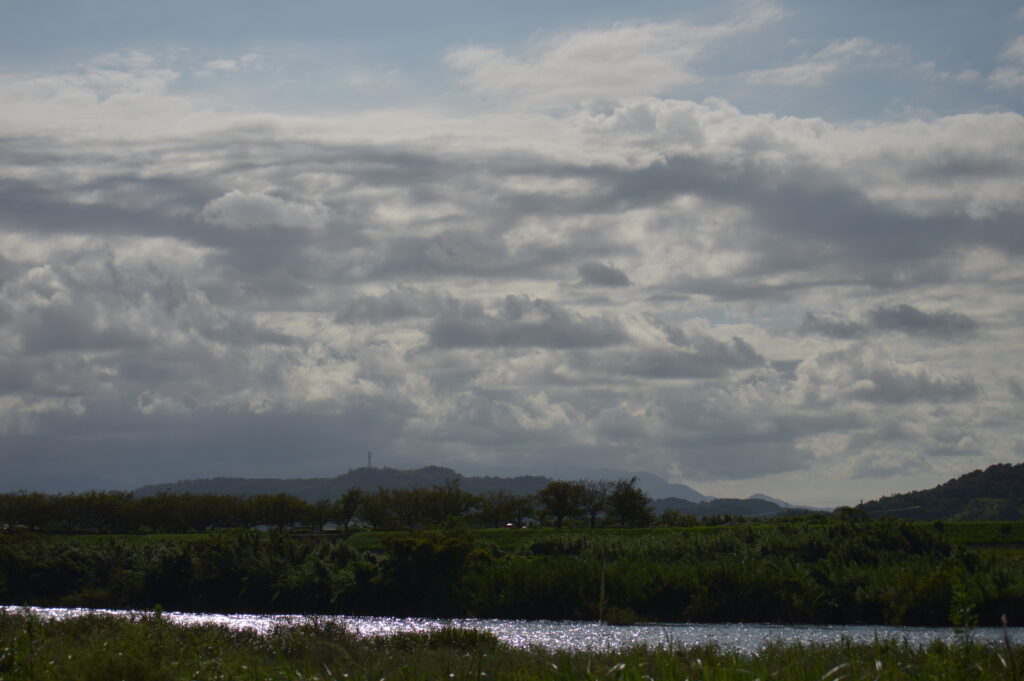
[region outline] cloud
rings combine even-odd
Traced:
[[[551,301],[523,296],[508,295],[493,314],[474,306],[465,306],[454,315],[445,315],[435,320],[429,328],[430,343],[437,348],[512,347],[570,348],[602,347],[626,342],[627,335],[620,323],[611,316],[587,317],[571,311]]]
[[[1011,377],[1007,379],[1007,384],[1011,394],[1015,398],[1019,401],[1024,401],[1024,385],[1020,380]]]
[[[599,286],[620,287],[630,285],[630,281],[627,275],[621,270],[609,264],[605,264],[589,261],[579,265],[577,269],[583,283]]]
[[[1015,38],[1005,49],[999,57],[1001,64],[989,76],[988,80],[990,87],[1001,89],[1015,89],[1024,85],[1024,35]]]
[[[726,341],[716,338],[698,327],[688,331],[654,317],[635,320],[629,327],[635,342],[628,347],[611,349],[601,352],[577,353],[572,362],[573,368],[592,377],[617,376],[629,376],[652,380],[702,379],[723,377],[731,371],[763,367],[767,360],[744,339],[735,336]]]
[[[977,322],[967,315],[946,310],[925,312],[905,303],[894,306],[878,306],[869,311],[868,316],[872,325],[877,329],[899,331],[907,334],[949,339],[956,339],[973,334],[978,328]]]
[[[907,304],[893,305],[879,305],[869,310],[860,322],[836,316],[820,316],[807,311],[799,331],[804,334],[818,334],[840,339],[855,339],[882,332],[896,331],[909,335],[951,341],[961,341],[978,331],[978,323],[968,315],[947,310],[924,311]]]
[[[736,18],[726,23],[703,26],[680,22],[633,24],[568,33],[552,37],[533,47],[531,57],[517,58],[494,48],[472,45],[449,52],[445,62],[463,75],[462,82],[478,96],[512,100],[524,105],[543,108],[593,100],[604,101],[634,96],[658,94],[682,86],[699,82],[701,78],[689,68],[707,47],[718,41],[755,30],[779,18],[782,11],[768,3],[752,3]]]
[[[382,323],[416,317],[430,317],[447,314],[458,314],[460,303],[449,295],[430,291],[424,291],[411,286],[399,286],[379,295],[361,295],[350,298],[343,303],[334,317],[335,323],[341,324],[365,322],[372,323]]]
[[[857,60],[876,59],[890,53],[891,49],[879,44],[869,38],[857,37],[833,42],[809,57],[789,66],[751,71],[746,74],[745,78],[748,83],[793,86],[818,86],[828,77]]]
[[[629,24],[607,29],[607,37],[636,44],[637,54],[596,58],[595,70],[622,56],[627,63],[605,85],[580,66],[598,30],[556,36],[508,59],[508,73],[523,77],[510,96],[549,111],[479,105],[471,114],[425,106],[318,115],[240,113],[169,87],[178,72],[159,57],[128,55],[58,73],[4,76],[0,168],[0,453],[8,485],[29,485],[59,470],[64,487],[106,473],[126,485],[207,474],[333,475],[364,460],[366,448],[397,466],[441,462],[465,469],[515,461],[521,471],[601,464],[705,481],[836,479],[862,472],[944,471],[974,457],[1016,457],[1020,373],[1012,362],[1018,351],[1024,118],[1010,111],[847,123],[740,109],[721,98],[701,101],[617,94],[653,91],[672,78],[694,76],[699,57],[741,29],[674,24]],[[649,57],[655,71],[633,90],[619,83]],[[572,98],[608,96],[606,104],[557,109]],[[579,90],[555,92],[579,73]],[[528,80],[549,65],[552,77]]]
[[[829,316],[823,317],[807,311],[799,329],[801,334],[819,334],[839,339],[853,339],[865,336],[870,328],[865,324],[848,320],[844,318]]]
[[[204,63],[201,69],[195,72],[198,77],[210,77],[222,73],[228,73],[260,69],[262,58],[260,54],[251,52],[243,55],[237,58],[223,58],[211,60]]]
[[[322,229],[326,224],[330,215],[329,209],[321,204],[285,200],[262,192],[249,193],[238,190],[232,190],[226,194],[207,203],[203,208],[201,214],[202,219],[212,224],[233,229],[287,228],[296,229]]]
[[[980,389],[972,377],[945,378],[932,376],[924,369],[913,371],[890,368],[878,368],[869,372],[854,385],[850,395],[856,399],[870,402],[888,404],[899,404],[922,401],[935,403],[964,401],[974,398]]]

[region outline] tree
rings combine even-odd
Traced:
[[[423,494],[423,506],[421,515],[425,521],[434,526],[438,526],[451,518],[462,518],[473,508],[479,505],[480,501],[476,496],[461,489],[461,484],[458,478],[447,480],[444,485],[436,485]]]
[[[556,527],[561,528],[565,518],[575,516],[580,512],[582,487],[580,483],[560,480],[553,480],[537,493],[537,498],[544,512],[554,518]]]
[[[350,525],[354,519],[359,513],[366,495],[360,488],[349,488],[344,494],[334,501],[332,512],[333,520],[337,523],[341,524],[344,530],[348,531]]]
[[[333,508],[332,502],[326,498],[321,498],[315,502],[307,504],[306,513],[306,519],[311,528],[323,533],[325,524],[331,519]]]
[[[512,493],[502,490],[492,490],[482,494],[480,498],[480,515],[484,522],[493,527],[500,527],[512,520],[516,498]]]
[[[589,519],[590,528],[595,528],[597,517],[606,510],[607,499],[612,486],[611,482],[604,480],[599,481],[582,481],[579,483],[581,487],[580,492],[580,501],[582,509]]]
[[[641,526],[649,524],[653,518],[651,507],[652,499],[638,487],[636,476],[628,480],[623,479],[614,483],[608,497],[608,510],[621,526]]]

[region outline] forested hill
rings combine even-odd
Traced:
[[[863,504],[861,508],[869,514],[888,514],[905,518],[926,520],[937,519],[978,520],[1015,520],[1020,518],[1024,496],[1024,464],[996,464],[986,469],[971,472],[930,489],[894,495]]]

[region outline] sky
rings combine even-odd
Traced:
[[[778,2],[355,0],[349,2],[0,0],[0,490],[124,489],[193,477],[330,477],[373,461],[396,469],[445,464],[464,474],[583,476],[597,470],[646,471],[723,498],[765,493],[795,503],[832,506],[930,486],[988,464],[1024,461],[1024,7],[1020,1]]]

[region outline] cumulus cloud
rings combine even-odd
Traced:
[[[329,209],[321,204],[286,200],[263,192],[250,193],[235,189],[207,203],[201,211],[201,217],[208,223],[233,229],[285,228],[298,229],[320,229],[325,226],[330,214]]]
[[[1014,457],[1022,381],[1016,368],[1024,172],[1024,117],[1007,112],[848,123],[743,110],[721,99],[695,101],[649,96],[691,82],[710,47],[774,17],[766,14],[710,26],[640,23],[566,33],[512,52],[456,50],[447,59],[475,94],[524,102],[466,114],[426,107],[328,115],[238,114],[171,92],[178,71],[141,53],[92,62],[64,73],[3,76],[0,147],[0,453],[7,479],[22,487],[45,477],[31,462],[74,462],[81,451],[107,451],[67,470],[125,470],[124,485],[208,474],[332,475],[360,462],[368,448],[398,466],[443,462],[458,468],[514,461],[537,473],[549,465],[632,468],[701,481],[743,481],[774,473],[823,479],[942,470],[959,462]],[[877,45],[850,43],[811,56],[811,66],[869,61]],[[603,105],[557,108],[583,99],[607,100]]]

